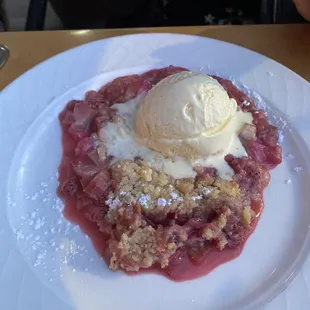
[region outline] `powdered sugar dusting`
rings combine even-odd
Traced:
[[[139,202],[143,207],[148,208],[148,203],[151,198],[150,195],[146,194],[148,195],[143,195],[140,197],[138,201],[139,201]]]
[[[171,199],[175,201],[182,202],[183,200],[183,198],[177,193],[173,192],[169,195],[173,198]]]
[[[159,198],[157,201],[157,205],[159,206],[163,206],[164,207],[168,204],[166,199],[162,198]]]
[[[295,157],[291,154],[287,154],[285,157],[285,159],[292,159]]]
[[[208,195],[214,190],[211,188],[204,188],[203,191],[203,195],[207,196]]]
[[[242,103],[243,105],[248,106],[250,105],[250,102],[246,100],[245,99]]]
[[[303,169],[301,166],[297,166],[293,168],[294,171],[299,174]]]
[[[114,209],[120,204],[120,200],[118,199],[114,199],[114,200],[110,198],[110,200],[109,198],[106,202],[105,200],[105,204],[109,206],[110,209]]]
[[[201,195],[196,195],[198,196],[194,196],[193,195],[192,200],[194,200],[194,201],[203,199],[203,196]]]
[[[34,263],[34,267],[36,267],[42,264],[44,261],[47,251],[45,250],[43,251],[38,254],[36,259]]]
[[[56,196],[55,187],[57,186],[56,179],[57,175],[51,177],[46,181],[40,182],[35,192],[31,193],[21,193],[21,189],[17,189],[14,197],[8,195],[7,200],[9,208],[20,208],[27,211],[19,219],[19,223],[14,226],[19,228],[13,230],[19,245],[23,248],[23,252],[32,264],[33,268],[38,268],[48,275],[52,273],[59,274],[50,278],[50,282],[62,276],[62,270],[65,265],[74,266],[80,257],[86,257],[87,248],[92,245],[88,240],[85,245],[85,240],[90,239],[81,234],[78,226],[71,223],[64,218],[63,213],[63,203],[61,199]],[[22,205],[24,200],[26,207]]]

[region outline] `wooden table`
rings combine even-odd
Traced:
[[[160,28],[123,29],[113,30],[104,30],[54,31],[32,32],[0,33],[0,43],[8,46],[10,50],[11,54],[9,61],[0,72],[0,90],[24,72],[42,61],[58,53],[71,48],[91,41],[119,35],[138,33],[156,32],[165,33],[163,32],[190,34],[213,38],[236,44],[250,49],[265,55],[281,63],[296,72],[310,82],[310,24],[303,25],[266,25],[244,26],[203,26]]]

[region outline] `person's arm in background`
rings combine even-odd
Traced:
[[[295,4],[297,9],[302,16],[309,21],[310,21],[310,0],[293,0]]]

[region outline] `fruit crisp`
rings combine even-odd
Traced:
[[[240,134],[240,138],[249,156],[238,158],[227,154],[225,160],[235,173],[231,180],[222,179],[214,168],[195,166],[196,176],[187,178],[176,179],[162,171],[153,168],[141,158],[116,160],[107,154],[105,144],[97,136],[98,129],[110,122],[121,122],[122,118],[111,106],[116,103],[124,103],[147,91],[164,77],[187,69],[170,66],[166,68],[153,70],[143,74],[121,77],[109,83],[98,91],[89,91],[83,100],[70,101],[59,117],[62,128],[63,146],[63,156],[59,171],[59,194],[65,202],[65,212],[69,207],[75,215],[74,219],[83,228],[86,220],[99,237],[100,254],[104,256],[111,270],[123,269],[129,273],[152,267],[175,279],[188,279],[206,274],[218,264],[212,262],[209,268],[210,253],[229,253],[219,262],[227,261],[237,256],[249,236],[253,231],[263,207],[263,190],[269,183],[270,177],[269,170],[281,162],[281,148],[278,144],[278,129],[270,124],[264,111],[257,109],[252,99],[245,95],[228,80],[216,77],[226,90],[229,96],[237,101],[239,109],[253,114],[253,125],[246,126]],[[203,261],[206,267],[193,276],[176,276],[172,269],[197,268]]]

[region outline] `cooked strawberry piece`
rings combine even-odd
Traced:
[[[108,105],[110,106],[116,103],[122,103],[130,100],[134,98],[139,94],[150,89],[152,85],[148,81],[139,75],[130,75],[118,78],[107,84],[98,91],[102,96],[102,100],[105,100]]]
[[[70,178],[66,180],[61,184],[60,190],[63,196],[67,198],[73,197],[77,192],[78,190],[78,182],[76,178]]]
[[[168,67],[159,69],[155,69],[145,72],[147,73],[142,74],[142,77],[148,81],[153,85],[157,84],[160,81],[166,77],[180,72],[187,71],[189,70],[181,67],[169,66]]]
[[[194,169],[197,173],[197,174],[201,176],[205,176],[216,177],[217,175],[217,169],[213,167],[204,167],[200,165],[198,165],[194,167]]]
[[[96,117],[95,122],[95,129],[93,130],[99,130],[99,129],[104,127],[113,117],[116,113],[117,112],[113,109],[107,106],[101,106],[98,111],[98,117]]]
[[[244,112],[256,110],[255,105],[253,100],[235,86],[234,85],[230,80],[226,79],[216,76],[211,76],[218,81],[223,87],[227,92],[230,98],[234,98],[236,101],[238,105]]]
[[[243,142],[246,141],[254,139],[256,136],[256,126],[255,126],[251,124],[245,124],[243,128],[241,130],[239,134],[239,137]]]
[[[82,157],[86,155],[96,147],[95,139],[91,136],[92,137],[86,137],[79,141],[75,149],[75,154],[77,158]]]
[[[208,253],[212,250],[212,246],[208,244],[200,244],[202,245],[192,246],[187,249],[187,254],[191,262],[195,265],[201,263]]]
[[[281,148],[277,146],[278,147],[272,148],[268,146],[267,146],[256,140],[249,140],[251,141],[247,141],[244,145],[246,149],[249,156],[253,159],[262,164],[266,167],[270,169],[275,167],[282,162],[282,155]]]
[[[84,189],[85,193],[90,197],[96,200],[101,200],[103,196],[104,196],[111,185],[111,181],[110,172],[107,170],[101,170],[89,183]]]
[[[277,146],[279,138],[278,129],[278,128],[272,125],[269,124],[263,128],[258,129],[257,134],[257,136],[265,145],[273,148]]]
[[[230,214],[228,217],[227,223],[223,230],[226,234],[227,237],[228,247],[233,248],[235,248],[241,245],[245,240],[248,235],[248,227],[243,224],[240,217],[235,213]]]
[[[85,96],[85,99],[84,99],[90,106],[94,108],[98,108],[106,106],[108,104],[107,100],[103,95],[96,91],[92,90],[93,91],[88,91]]]
[[[71,125],[68,130],[68,131],[73,138],[78,141],[79,140],[88,136],[91,134],[90,130],[92,121],[94,120],[97,114],[97,111],[96,111],[90,107],[90,106],[87,102],[83,101],[77,101],[75,104],[72,112],[70,111],[66,118],[64,120],[65,123],[71,121],[72,121]]]
[[[230,166],[235,172],[234,179],[239,185],[251,198],[252,195],[252,199],[256,199],[258,194],[259,196],[266,186],[268,186],[270,179],[270,174],[267,168],[258,162],[254,160],[247,157],[236,158],[231,155],[226,155],[225,159]]]
[[[161,229],[157,230],[157,234],[158,242],[164,246],[166,244],[174,242],[180,243],[178,242],[184,242],[188,239],[188,235],[185,228],[176,224],[169,227],[165,227]]]
[[[75,173],[79,178],[81,184],[83,188],[87,187],[87,186],[93,177],[100,172],[101,168],[90,160],[86,159],[87,160],[80,161],[80,160],[72,162],[72,166]]]

